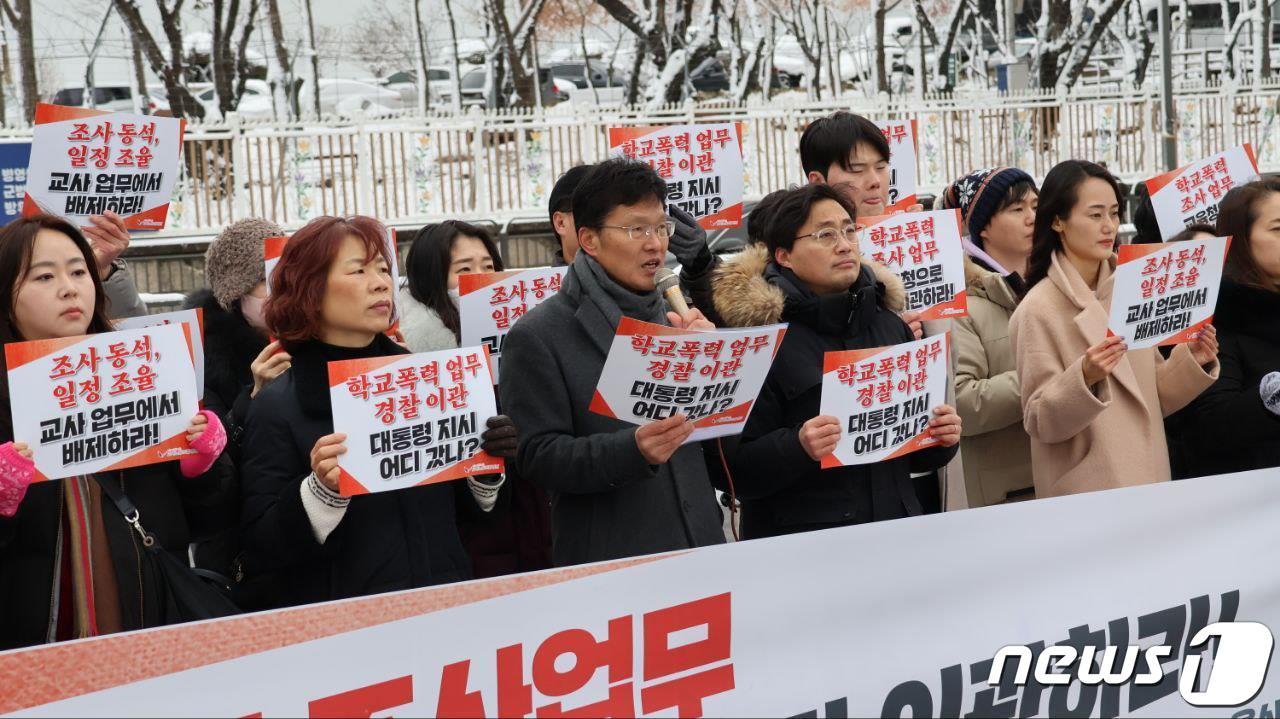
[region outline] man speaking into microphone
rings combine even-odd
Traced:
[[[621,317],[680,328],[715,329],[699,310],[687,308],[678,288],[656,287],[674,225],[665,208],[666,184],[648,164],[617,158],[594,166],[577,187],[572,203],[580,248],[557,295],[531,310],[508,334],[502,358],[501,404],[522,432],[516,460],[520,475],[546,489],[552,501],[553,560],[561,566],[649,554],[724,542],[722,517],[708,473],[708,461],[700,444],[686,444],[694,425],[683,414],[639,427],[588,411]]]

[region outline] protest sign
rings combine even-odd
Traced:
[[[187,444],[186,429],[199,409],[190,338],[184,324],[172,324],[91,335],[13,343],[5,345],[15,440],[27,443],[32,449],[39,479],[51,479],[162,462],[195,453]]]
[[[197,390],[199,399],[203,400],[204,396],[205,355],[203,341],[204,331],[202,307],[193,309],[183,310],[120,319],[113,322],[117,330],[145,328],[173,324],[183,324],[186,328],[190,339],[191,351],[194,366]]]
[[[1202,327],[1211,322],[1218,296],[1230,238],[1218,237],[1167,244],[1124,245],[1119,248],[1119,260],[1116,268],[1108,327],[1111,334],[1123,336],[1130,350],[1187,342],[1195,338]]]
[[[164,227],[179,168],[185,123],[180,119],[125,113],[109,113],[93,109],[65,107],[40,103],[35,112],[31,157],[23,209],[23,215],[47,213],[64,217],[77,226],[89,226],[89,216],[112,211],[122,216],[126,227],[132,230],[158,230]]]
[[[741,225],[745,182],[741,143],[742,127],[735,122],[654,127],[612,127],[608,130],[611,153],[649,163],[668,184],[667,202],[680,207],[698,220],[704,229],[734,228]]]
[[[31,142],[0,142],[0,201],[4,202],[0,210],[0,225],[6,224],[21,215],[26,187],[27,170],[30,162],[31,150]]]
[[[822,468],[869,464],[901,456],[938,444],[927,432],[934,408],[945,403],[948,381],[950,333],[893,346],[825,353],[820,413],[838,418],[841,426],[841,437],[835,451],[821,460]]]
[[[485,346],[334,362],[328,364],[334,431],[347,434],[347,453],[340,456],[340,491],[344,496],[393,490],[456,479],[471,475],[500,473],[505,462],[480,450],[481,436],[489,418],[497,415],[490,360]]]
[[[459,276],[459,308],[461,327],[461,345],[466,346],[485,345],[489,351],[494,371],[495,382],[500,382],[500,359],[506,336],[513,324],[531,309],[558,292],[568,267],[553,268],[545,267],[494,273],[473,273]]]
[[[1245,144],[1147,180],[1146,184],[1158,222],[1162,240],[1168,240],[1190,225],[1198,223],[1212,225],[1217,222],[1219,204],[1231,188],[1254,181],[1259,175],[1256,157],[1251,144]]]
[[[589,410],[640,426],[682,413],[695,423],[689,442],[741,433],[786,331],[785,324],[740,329],[703,331],[678,329],[623,317],[618,327]]]
[[[861,252],[901,276],[906,292],[906,310],[921,311],[923,321],[959,317],[967,314],[967,297],[959,210],[949,209],[858,218]]]
[[[269,237],[264,240],[264,276],[268,293],[270,293],[271,278],[275,269],[279,262],[285,246],[290,238],[286,236],[279,236],[275,237]]]
[[[917,120],[908,121],[882,121],[877,123],[890,146],[890,158],[889,162],[890,174],[889,201],[886,212],[906,210],[917,203]]]

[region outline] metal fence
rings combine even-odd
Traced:
[[[957,176],[988,165],[1015,165],[1040,178],[1061,159],[1084,158],[1103,163],[1124,180],[1138,180],[1160,172],[1159,102],[1154,87],[1146,90],[1074,92],[1069,98],[1051,92],[955,94],[924,97],[848,97],[821,103],[797,101],[790,96],[740,106],[717,102],[648,109],[561,105],[543,110],[507,111],[255,124],[232,118],[226,124],[188,126],[181,174],[171,204],[168,227],[138,244],[166,244],[208,236],[236,218],[261,215],[293,228],[321,214],[371,214],[394,226],[412,226],[443,217],[484,218],[500,224],[522,217],[545,217],[546,200],[556,177],[575,164],[600,160],[608,155],[607,130],[610,126],[732,120],[743,123],[747,196],[754,197],[803,181],[797,149],[799,136],[807,122],[841,108],[876,118],[916,119],[919,127],[918,175],[922,191],[935,193]],[[1280,170],[1280,82],[1250,86],[1218,85],[1179,88],[1175,96],[1179,156],[1185,162],[1243,142],[1253,143],[1263,169]]]

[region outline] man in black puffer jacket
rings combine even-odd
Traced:
[[[744,327],[786,322],[790,325],[741,438],[735,443],[725,442],[737,495],[743,500],[742,529],[744,538],[763,537],[917,515],[923,511],[910,474],[937,470],[955,456],[962,422],[953,408],[943,405],[935,409],[930,431],[942,444],[906,456],[867,465],[821,470],[819,459],[834,450],[841,428],[834,418],[819,416],[824,352],[892,346],[915,339],[910,328],[897,314],[905,304],[902,281],[886,268],[859,257],[853,231],[855,210],[843,196],[824,184],[791,191],[776,203],[766,234],[767,247],[752,247],[717,270],[713,295],[716,307],[727,326]]]

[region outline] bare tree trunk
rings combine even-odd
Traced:
[[[35,57],[32,6],[32,0],[0,0],[0,6],[18,35],[19,57],[22,74],[22,95],[24,111],[24,119],[28,122],[33,122],[36,105],[39,101],[38,75]]]
[[[318,50],[316,42],[314,17],[312,0],[303,0],[307,24],[311,73],[313,108],[316,118],[321,117],[321,95]]]
[[[279,10],[279,0],[266,0],[269,22],[271,29],[275,61],[278,66],[278,72],[273,79],[273,89],[277,102],[283,101],[285,113],[292,119],[298,118],[301,113],[298,94],[299,86],[295,79],[292,60],[290,59],[283,31],[281,17]]]
[[[183,0],[179,0],[171,7],[162,0],[158,3],[163,31],[169,44],[169,59],[167,59],[146,24],[136,3],[131,0],[114,0],[116,9],[134,39],[140,46],[152,69],[163,80],[173,116],[181,118],[203,118],[204,108],[190,93],[187,87],[182,57],[183,40],[180,19]]]
[[[457,29],[451,0],[443,0],[449,26],[450,38],[452,45],[452,108],[456,114],[461,111],[461,79]]]
[[[8,27],[8,22],[4,12],[0,10],[0,127],[8,126],[7,115],[7,92],[12,80],[9,54]]]
[[[416,52],[418,63],[417,73],[418,77],[417,88],[418,111],[422,114],[426,113],[428,109],[429,75],[429,65],[425,31],[422,19],[421,8],[421,0],[412,0],[413,6],[416,46]]]
[[[873,0],[875,47],[875,64],[876,86],[877,92],[886,93],[890,91],[885,56],[886,51],[885,42],[885,22],[888,9],[885,0]]]
[[[136,94],[141,98],[148,98],[149,94],[146,83],[145,67],[143,63],[143,57],[140,45],[137,39],[131,37],[131,56],[134,75],[134,80],[136,88]],[[145,106],[141,108],[144,114],[150,114],[150,106]]]
[[[1255,25],[1254,57],[1255,77],[1255,83],[1267,79],[1271,73],[1271,59],[1272,17],[1271,0],[1254,0],[1257,6]]]
[[[1111,21],[1128,0],[1108,0],[1108,3],[1099,15],[1094,18],[1087,35],[1083,41],[1074,44],[1058,81],[1057,86],[1068,89],[1072,87],[1080,76],[1091,54],[1099,39],[1106,33]]]

